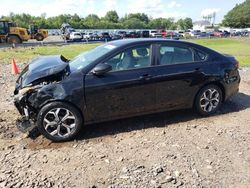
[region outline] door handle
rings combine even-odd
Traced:
[[[153,76],[148,74],[145,74],[139,77],[140,80],[151,80],[149,79],[153,78]]]

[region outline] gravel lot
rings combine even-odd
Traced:
[[[112,187],[116,188],[131,187],[218,187],[250,187],[250,69],[241,69],[242,82],[239,94],[224,104],[220,112],[214,116],[202,119],[190,110],[177,111],[116,121],[88,126],[78,139],[72,142],[62,143],[52,143],[41,136],[32,139],[21,133],[15,127],[15,119],[19,116],[13,105],[13,92],[15,77],[10,75],[10,65],[0,64],[0,144],[0,187],[99,187]]]

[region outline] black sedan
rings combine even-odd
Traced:
[[[194,108],[200,115],[207,116],[213,114],[218,110],[223,102],[238,92],[240,80],[238,69],[239,64],[234,57],[222,54],[202,46],[187,42],[162,39],[128,39],[110,42],[82,54],[70,61],[62,56],[48,56],[35,59],[25,67],[16,83],[15,96],[15,105],[23,117],[16,121],[18,128],[23,131],[28,131],[36,125],[45,137],[54,141],[62,141],[74,139],[84,125],[145,114],[187,108]]]

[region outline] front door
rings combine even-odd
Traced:
[[[93,122],[112,119],[133,116],[154,110],[155,100],[155,87],[153,79],[154,79],[155,73],[154,67],[151,66],[152,62],[151,47],[150,45],[145,45],[143,46],[137,46],[129,48],[121,52],[116,54],[112,58],[102,63],[110,64],[112,67],[112,71],[101,76],[97,76],[90,72],[85,79],[85,95],[87,110],[87,117],[86,121]]]

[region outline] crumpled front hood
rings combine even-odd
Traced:
[[[31,61],[24,69],[21,73],[17,81],[16,90],[17,88],[19,89],[31,84],[36,81],[43,78],[59,73],[64,70],[68,67],[68,61],[65,57],[58,55],[54,56],[45,56],[39,57]]]

